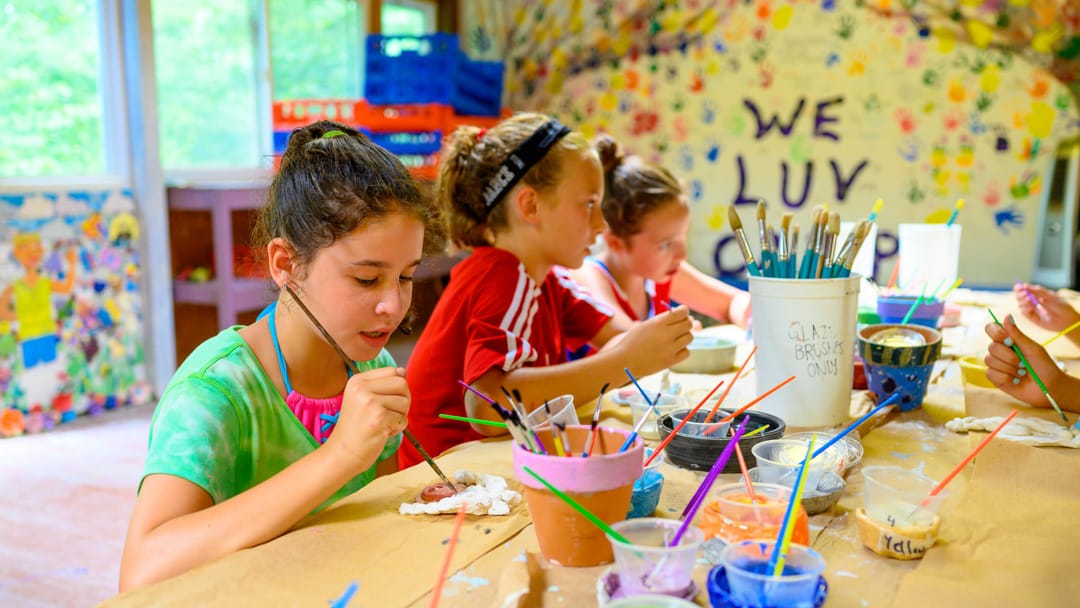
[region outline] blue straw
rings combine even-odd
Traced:
[[[809,454],[812,447],[813,439],[807,446],[807,453],[802,462],[799,469],[796,484],[791,497],[786,508],[785,514],[780,529],[780,536],[775,543],[773,552],[767,566],[766,572],[770,577],[775,570],[778,560],[780,559],[784,533],[788,528],[794,509],[796,502],[796,498],[801,496],[802,486],[804,482],[803,472],[813,457]]]
[[[345,590],[342,596],[331,602],[331,608],[345,608],[351,600],[353,596],[359,588],[358,582],[352,581]]]
[[[885,407],[891,404],[901,397],[901,392],[895,392],[869,412],[837,434],[815,451],[811,458],[816,457],[840,440],[868,419]]]

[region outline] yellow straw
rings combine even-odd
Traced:
[[[957,278],[951,286],[941,295],[940,300],[944,300],[949,294],[963,283],[963,278]]]
[[[743,438],[744,439],[748,437],[756,435],[768,429],[770,425],[766,424],[744,435]]]
[[[791,517],[788,518],[787,525],[782,532],[780,544],[780,552],[773,573],[773,577],[779,577],[783,571],[798,513],[809,467],[811,456],[817,435],[812,435],[810,440],[800,476],[798,480],[791,500],[793,501]]]
[[[1071,332],[1080,327],[1080,321],[1076,322],[1065,329],[1043,342],[1041,344],[1044,348],[1059,338]]]

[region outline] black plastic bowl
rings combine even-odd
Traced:
[[[690,436],[680,432],[664,449],[664,456],[667,461],[676,466],[696,471],[708,471],[730,441],[730,436],[720,437]],[[732,422],[732,428],[737,428],[748,415],[750,419],[746,432],[750,432],[766,424],[770,425],[766,431],[739,441],[748,468],[756,467],[756,460],[751,451],[752,446],[761,441],[781,438],[786,428],[785,422],[778,417],[770,414],[750,411],[735,418]],[[658,429],[662,440],[670,435],[675,425],[672,417],[677,415],[681,418],[690,412],[686,409],[666,415],[658,420]],[[728,474],[741,472],[738,461],[734,456],[726,463],[722,473]],[[708,413],[704,408],[692,417],[689,421],[703,423]],[[733,411],[720,409],[720,417],[728,415]]]

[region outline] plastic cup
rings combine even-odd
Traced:
[[[753,314],[753,338],[759,354],[756,358],[756,387],[759,395],[795,375],[795,380],[775,395],[756,405],[755,409],[781,417],[790,427],[826,427],[838,425],[848,420],[853,376],[859,288],[861,277],[853,275],[849,278],[792,280],[750,276],[749,282]]]
[[[644,438],[654,440],[660,439],[656,423],[659,418],[675,411],[687,409],[686,399],[681,395],[661,394],[655,409],[648,415],[648,419],[639,431],[639,435]],[[637,394],[629,399],[634,427],[636,428],[638,423],[649,410],[650,405],[641,394]],[[650,398],[655,398],[655,395],[650,395]]]
[[[755,457],[760,482],[775,483],[793,489],[798,479],[799,471],[807,450],[807,442],[800,440],[777,439],[758,443],[753,446],[752,451]],[[804,492],[817,488],[822,477],[828,472],[840,473],[848,447],[839,441],[817,457],[812,458],[808,465]],[[824,441],[815,442],[815,452]]]
[[[548,428],[552,420],[568,426],[579,425],[579,420],[572,395],[568,394],[549,400],[546,407],[542,405],[528,414],[526,422],[532,429],[537,430]]]
[[[892,323],[901,323],[915,303],[917,296],[911,295],[897,295],[887,296],[883,295],[878,297],[877,304],[877,310],[881,323],[887,324]],[[937,328],[944,313],[945,302],[937,299],[928,301],[921,301],[907,322],[932,328]]]
[[[862,469],[865,482],[866,496],[866,511],[870,518],[882,524],[894,527],[930,526],[946,494],[945,490],[929,500],[925,506],[920,507],[919,503],[926,497],[937,482],[916,471],[899,467],[883,466],[867,466]]]
[[[722,553],[722,560],[730,590],[731,599],[740,606],[753,607],[794,606],[812,606],[814,601],[821,575],[825,568],[825,560],[819,553],[808,547],[792,543],[786,556],[782,574],[775,578],[767,567],[776,541],[748,540],[729,545]]]
[[[958,223],[948,227],[944,224],[907,224],[901,223],[898,227],[898,250],[900,265],[898,276],[899,284],[904,291],[911,293],[917,293],[925,287],[928,296],[940,286],[942,290],[946,289],[957,279],[962,228]]]
[[[628,596],[649,593],[678,596],[684,593],[691,584],[693,570],[699,548],[704,539],[703,533],[696,527],[690,525],[675,548],[668,546],[682,523],[678,520],[661,518],[641,518],[614,523],[611,527],[628,539],[632,544],[626,544],[609,537],[615,557],[615,570],[619,577],[620,585]]]
[[[729,436],[730,421],[717,426],[719,421],[731,413],[730,411],[719,410],[709,423],[704,422],[709,412],[704,405],[686,424],[682,424],[690,410],[682,410],[672,413],[673,428],[677,428],[681,423],[682,427],[677,434],[699,437],[707,437],[721,438]]]
[[[743,482],[721,485],[714,489],[711,495],[712,500],[703,510],[700,525],[707,538],[719,538],[727,543],[735,543],[743,540],[777,538],[792,494],[792,489],[776,484],[752,483],[757,501],[752,501]],[[808,515],[800,505],[791,542],[802,544],[809,543]]]

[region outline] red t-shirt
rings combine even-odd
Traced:
[[[484,437],[463,422],[438,418],[439,413],[466,416],[461,379],[470,384],[494,367],[507,372],[525,366],[546,366],[564,362],[568,344],[582,344],[593,338],[614,313],[609,307],[593,298],[570,279],[564,270],[554,268],[539,285],[529,277],[519,259],[508,251],[491,247],[477,247],[472,254],[452,270],[448,287],[441,296],[409,359],[406,376],[412,397],[408,426],[432,457],[455,445]],[[423,460],[409,442],[403,442],[399,452],[399,464],[403,469]]]
[[[649,308],[644,319],[650,319],[671,309],[670,295],[672,283],[671,279],[663,283],[656,283],[650,279],[644,279],[644,286],[649,301]],[[601,260],[595,257],[589,256],[585,258],[585,263],[595,265],[610,283],[614,295],[622,311],[633,321],[645,320],[640,318],[623,290],[617,283],[607,267]]]

